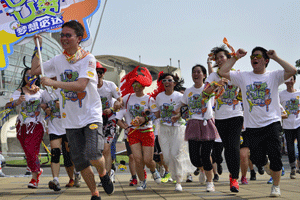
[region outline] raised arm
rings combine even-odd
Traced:
[[[274,50],[270,50],[266,52],[268,53],[266,54],[270,57],[269,58],[273,59],[275,61],[284,68],[284,80],[286,80],[297,73],[297,69],[293,66],[287,62],[277,56],[276,52]]]
[[[53,80],[47,77],[42,77],[41,80],[41,84],[47,86],[52,86],[58,88],[59,88],[76,92],[80,92],[84,91],[89,81],[89,79],[87,78],[80,78],[76,81],[70,82],[65,82]]]
[[[235,56],[232,57],[228,60],[227,61],[220,69],[218,73],[219,73],[220,76],[225,78],[229,80],[230,80],[230,71],[232,67],[233,67],[237,60],[245,56],[247,53],[246,51],[242,49],[238,49],[238,51],[237,51]]]

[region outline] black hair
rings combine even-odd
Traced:
[[[77,36],[81,36],[83,37],[85,30],[82,24],[75,20],[70,20],[72,21],[69,21],[63,24],[62,27],[62,28],[67,27],[72,28],[75,32]]]
[[[183,85],[182,87],[183,83],[184,85],[184,81],[181,77],[180,79],[179,76],[177,74],[175,75],[168,73],[164,73],[159,77],[158,81],[162,81],[161,80],[165,79],[165,77],[170,76],[172,77],[176,84],[174,88],[174,91],[178,91],[182,90]]]
[[[227,50],[225,45],[223,45],[219,47],[215,47],[211,50],[211,54],[212,52],[216,60],[217,53],[218,54],[220,52],[224,52],[226,56],[228,59],[231,58],[231,55],[229,51]]]
[[[270,59],[269,56],[267,54],[267,50],[265,48],[257,46],[258,47],[255,47],[252,51],[251,55],[253,55],[255,51],[261,51],[262,53],[263,58],[269,61],[266,63],[266,69],[267,67]]]
[[[206,69],[203,65],[197,64],[196,65],[192,67],[192,74],[193,72],[196,67],[200,67],[203,74],[207,75],[207,73]],[[205,82],[206,76],[203,78],[203,82]]]
[[[26,57],[24,55],[23,59],[23,63],[25,67],[22,71],[21,73],[22,79],[17,89],[24,87],[27,83],[26,84],[25,77],[26,73],[29,69],[30,70],[32,69],[30,68],[26,65],[25,60]],[[35,85],[39,87],[40,87],[40,76],[37,75],[37,80],[35,81]]]

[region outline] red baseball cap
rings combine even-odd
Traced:
[[[104,70],[104,74],[107,70],[107,69],[103,67],[100,63],[100,62],[97,61],[96,64],[96,70],[99,69],[103,69]]]

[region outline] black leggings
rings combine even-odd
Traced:
[[[296,128],[298,129],[284,129],[285,136],[286,140],[287,148],[288,153],[289,163],[294,165],[296,160],[295,151],[295,147],[294,143],[295,139],[297,139],[298,153],[300,149],[300,127]],[[296,166],[291,166],[291,168],[294,168]],[[298,155],[298,161],[299,159],[300,155],[299,157]]]
[[[203,165],[204,170],[208,171],[212,170],[212,164],[210,158],[211,153],[213,146],[214,140],[208,141],[202,141],[188,140],[189,148],[189,152],[191,163],[196,167],[202,167]]]
[[[214,163],[221,164],[223,161],[222,153],[223,151],[223,146],[222,142],[214,142],[213,147],[212,153],[211,155],[212,159],[212,163]]]
[[[215,123],[225,149],[224,153],[227,166],[230,173],[233,179],[238,179],[239,177],[240,161],[240,137],[243,124],[243,118],[244,117],[240,116],[239,117],[235,117],[227,119],[219,120],[215,119]]]

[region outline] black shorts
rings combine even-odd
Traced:
[[[156,134],[155,139],[155,144],[154,149],[154,153],[158,154],[162,153],[160,145],[158,140],[158,136]]]
[[[240,149],[245,148],[243,147],[248,147],[249,149],[249,144],[248,143],[250,142],[247,141],[247,137],[245,141],[245,138],[242,136],[244,135],[246,131],[243,132],[241,132],[241,138]]]
[[[68,142],[66,134],[61,135],[49,134],[49,137],[50,141],[51,141],[62,138],[62,142]]]

